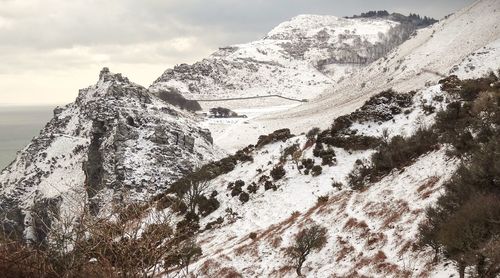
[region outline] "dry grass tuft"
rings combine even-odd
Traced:
[[[439,182],[440,178],[436,176],[433,176],[428,179],[421,185],[417,188],[417,191],[422,199],[426,199],[430,197],[430,195],[437,191],[439,189],[435,188],[435,187],[438,182]]]

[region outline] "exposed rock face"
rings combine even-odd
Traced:
[[[75,102],[64,107],[55,109],[53,118],[25,149],[21,151],[15,161],[0,174],[0,204],[3,230],[17,236],[24,232],[24,237],[37,241],[43,240],[51,218],[55,215],[74,213],[85,199],[89,200],[91,212],[98,214],[112,199],[121,199],[125,193],[133,200],[142,200],[169,186],[170,182],[177,179],[204,161],[210,161],[217,156],[212,146],[212,140],[209,132],[198,127],[196,120],[191,114],[180,110],[149,93],[147,89],[133,83],[119,74],[113,74],[106,68],[101,71],[100,78],[97,84],[88,88],[81,90]]]

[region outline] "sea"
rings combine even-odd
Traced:
[[[10,164],[15,159],[17,151],[21,150],[30,142],[33,137],[38,135],[41,130],[45,125],[53,116],[53,110],[57,105],[52,106],[0,106],[0,171]]]

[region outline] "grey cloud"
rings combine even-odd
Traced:
[[[50,0],[46,1],[26,0],[32,3],[31,7],[19,7],[13,4],[7,5],[0,15],[15,21],[11,27],[0,31],[0,44],[5,45],[21,46],[26,45],[42,48],[69,47],[76,45],[129,44],[148,41],[156,41],[189,34],[203,38],[208,44],[240,42],[264,35],[267,31],[280,22],[301,13],[330,14],[342,16],[373,9],[398,10],[404,12],[418,12],[440,17],[472,1],[469,0],[422,1],[398,1],[394,0],[376,1],[357,0],[345,1],[317,0],[276,0],[272,1],[258,0],[212,0],[171,1],[149,0],[142,1],[128,0],[121,1],[115,0],[100,1],[94,0]],[[6,4],[12,1],[1,1]]]

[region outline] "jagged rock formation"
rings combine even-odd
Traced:
[[[417,27],[408,23],[402,24],[396,21],[380,18],[368,18],[350,19],[331,16],[301,15],[281,24],[268,33],[266,37],[254,42],[221,48],[208,58],[192,65],[182,64],[166,71],[150,88],[154,91],[170,87],[176,87],[187,99],[214,99],[251,96],[278,95],[303,99],[313,98],[325,89],[334,85],[337,81],[361,67],[379,58],[408,38]]]
[[[0,174],[0,203],[3,228],[7,233],[24,234],[28,239],[42,240],[51,217],[65,213],[72,214],[85,199],[89,200],[91,213],[96,214],[114,199],[120,200],[126,193],[134,200],[142,200],[167,187],[170,182],[182,176],[201,163],[214,159],[216,153],[213,148],[211,134],[206,130],[199,128],[193,116],[165,102],[153,95],[146,89],[130,81],[119,74],[110,73],[106,68],[101,71],[97,84],[82,90],[74,103],[54,110],[54,117],[26,148],[20,152],[15,161]]]

